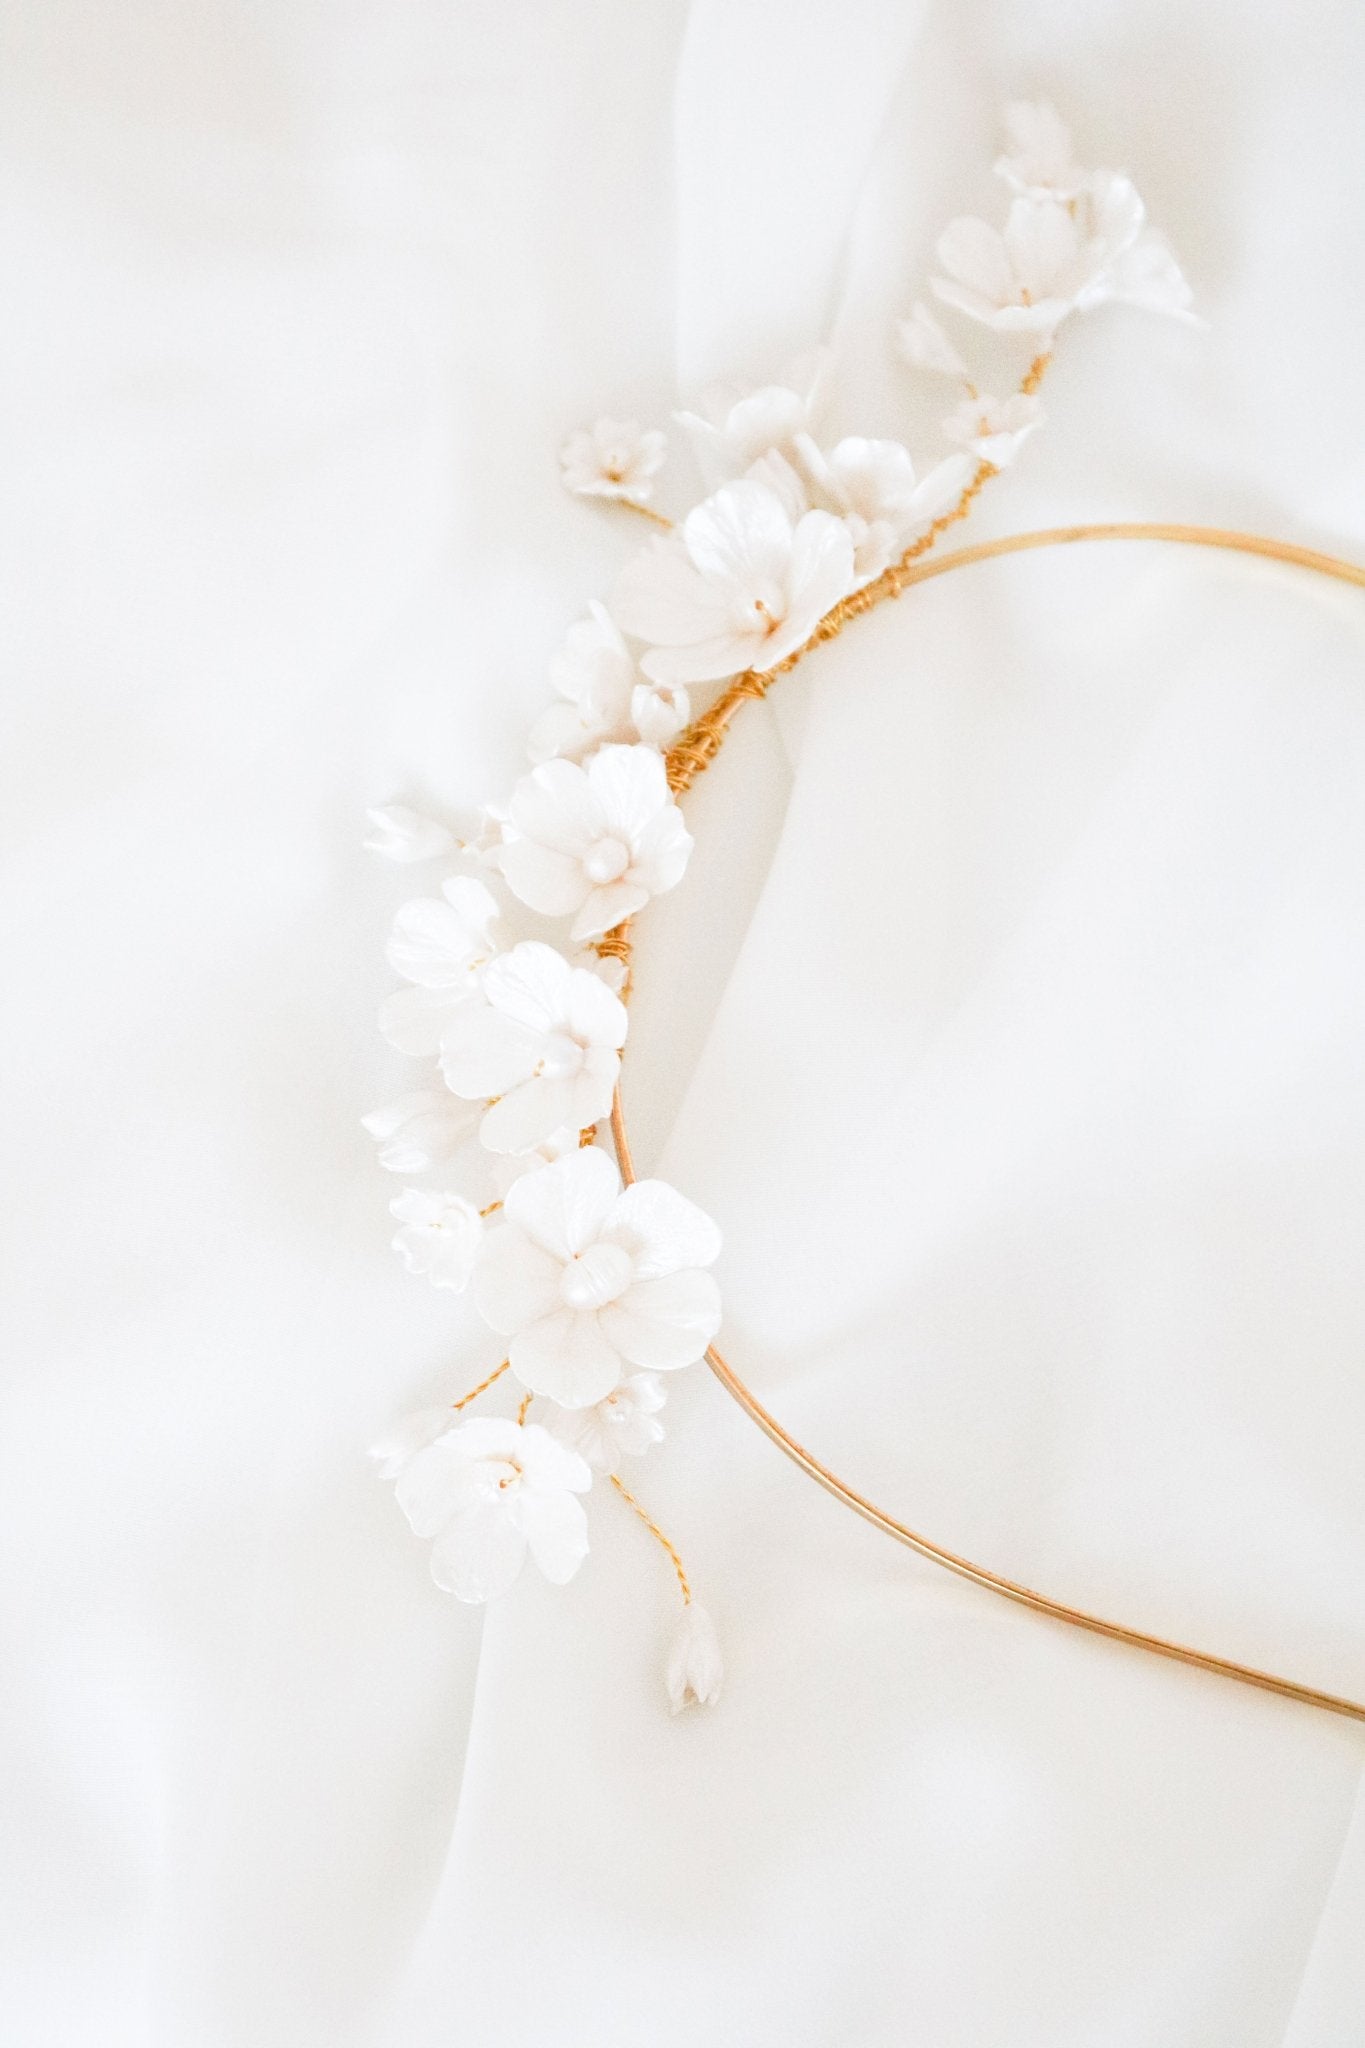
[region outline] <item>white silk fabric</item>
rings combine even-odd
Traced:
[[[551,456],[564,431],[601,411],[660,421],[713,377],[762,378],[822,338],[835,348],[835,429],[923,435],[933,407],[888,345],[950,214],[990,205],[1001,101],[1045,94],[1071,119],[1082,158],[1129,168],[1192,278],[1206,330],[1113,309],[1072,324],[1043,389],[1049,422],[972,518],[976,534],[1105,517],[1241,524],[1365,559],[1361,11],[1344,0],[935,5],[869,0],[179,6],[65,0],[6,12],[6,562],[19,624],[4,778],[7,1416],[4,1487],[6,2038],[35,2048],[1143,2048],[1358,2048],[1365,2035],[1365,1731],[1021,1614],[898,1549],[796,1473],[701,1369],[671,1382],[667,1441],[632,1474],[719,1619],[729,1670],[720,1706],[672,1720],[660,1684],[672,1589],[665,1561],[613,1497],[592,1501],[592,1558],[567,1590],[526,1579],[482,1619],[440,1596],[363,1447],[396,1413],[462,1389],[487,1362],[472,1315],[402,1275],[360,1114],[405,1084],[374,1032],[385,920],[410,879],[358,852],[363,807],[392,797],[458,808],[508,786],[559,635],[638,540],[627,519],[564,499]],[[1239,557],[1099,545],[965,569],[862,621],[750,710],[688,804],[699,844],[686,884],[643,921],[626,1091],[642,1170],[662,1170],[722,1222],[726,1349],[786,1424],[865,1491],[965,1554],[1128,1621],[1364,1697],[1365,685],[1361,593]]]

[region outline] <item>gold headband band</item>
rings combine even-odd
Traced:
[[[705,1355],[712,1372],[754,1422],[798,1468],[874,1526],[922,1556],[978,1586],[1057,1621],[1161,1657],[1334,1714],[1365,1723],[1364,1704],[1104,1618],[1051,1597],[968,1560],[923,1535],[865,1497],[796,1440],[768,1410],[714,1344]],[[897,596],[912,584],[1007,554],[1089,540],[1153,540],[1220,549],[1277,561],[1365,588],[1365,568],[1343,559],[1267,537],[1225,529],[1162,523],[1116,523],[1067,526],[999,537],[937,557],[899,565],[874,598]],[[763,696],[781,669],[743,677],[674,744],[667,757],[671,784],[680,793],[714,759],[730,722],[744,702]],[[619,1085],[612,1106],[611,1127],[621,1175],[627,1184],[637,1179]],[[630,961],[630,934],[627,926],[611,936],[614,956]]]

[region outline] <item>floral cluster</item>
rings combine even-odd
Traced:
[[[443,879],[396,911],[387,957],[403,985],[384,1002],[379,1025],[391,1047],[424,1063],[423,1083],[364,1120],[384,1166],[408,1182],[393,1201],[394,1247],[410,1272],[473,1298],[498,1354],[474,1392],[401,1423],[377,1452],[415,1533],[430,1541],[434,1578],[463,1601],[481,1602],[508,1588],[529,1558],[552,1583],[571,1579],[589,1550],[584,1498],[598,1478],[611,1483],[666,1548],[684,1601],[666,1669],[673,1706],[717,1698],[722,1668],[714,1626],[694,1599],[677,1553],[624,1486],[620,1469],[662,1440],[666,1375],[701,1361],[720,1324],[717,1226],[681,1193],[657,1179],[627,1185],[598,1136],[611,1111],[628,1030],[628,921],[681,881],[693,846],[669,777],[670,751],[710,700],[695,695],[792,660],[843,603],[934,542],[989,477],[1008,466],[1043,419],[1037,388],[1061,325],[1110,301],[1188,317],[1189,290],[1127,177],[1076,165],[1068,132],[1049,106],[1016,104],[1005,111],[1009,147],[995,167],[1010,193],[1004,225],[960,217],[939,237],[932,296],[967,326],[1020,338],[1018,387],[1000,398],[975,382],[964,350],[922,298],[897,325],[897,347],[910,366],[958,386],[939,455],[923,463],[898,441],[822,434],[831,359],[822,351],[757,391],[716,390],[679,416],[704,489],[676,525],[650,502],[670,452],[663,433],[608,419],[570,436],[560,454],[567,489],[644,515],[659,529],[623,568],[610,595],[570,627],[548,670],[554,700],[530,732],[528,771],[466,836],[404,805],[373,811],[370,847],[398,863],[442,863]],[[514,1417],[465,1416],[474,1398],[509,1379],[522,1390]]]

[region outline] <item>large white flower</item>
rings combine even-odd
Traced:
[[[434,1539],[430,1569],[437,1583],[465,1602],[480,1603],[507,1589],[519,1577],[528,1549],[539,1570],[553,1583],[564,1584],[577,1570],[588,1550],[586,1516],[578,1495],[590,1489],[592,1475],[584,1460],[539,1425],[492,1418],[475,1418],[456,1425],[407,1459],[397,1474],[396,1497],[417,1536]]]
[[[604,747],[583,765],[561,760],[544,762],[518,783],[510,801],[507,835],[500,857],[503,873],[516,896],[530,908],[551,916],[574,915],[573,939],[586,940],[610,930],[681,880],[693,843],[669,789],[663,759],[655,748],[641,745]]]
[[[1015,101],[1006,106],[1003,118],[1010,149],[996,161],[995,170],[1018,195],[1035,198],[1050,198],[1064,202],[1077,198],[1085,190],[1090,174],[1073,160],[1071,134],[1050,103]]]
[[[400,1255],[408,1272],[426,1276],[434,1286],[461,1293],[467,1287],[484,1227],[480,1212],[473,1204],[456,1194],[408,1188],[390,1203],[390,1212],[402,1226],[392,1240],[393,1249]]]
[[[436,1052],[446,1020],[476,990],[479,971],[497,948],[500,907],[484,883],[460,874],[443,883],[441,896],[416,898],[401,906],[396,915],[387,951],[388,963],[413,986],[390,995],[380,1010],[380,1030],[391,1045],[410,1055]]]
[[[721,679],[749,669],[769,670],[804,643],[827,612],[854,587],[853,544],[842,520],[824,511],[809,511],[795,521],[775,490],[754,478],[745,478],[721,487],[686,518],[680,539],[658,540],[626,567],[613,598],[613,612],[625,630],[649,644],[641,666],[657,683],[670,684]]]
[[[589,1407],[612,1393],[632,1367],[658,1371],[684,1367],[701,1358],[720,1323],[720,1295],[708,1268],[721,1248],[716,1225],[680,1193],[660,1181],[640,1181],[623,1191],[618,1171],[604,1152],[590,1146],[522,1178],[507,1192],[504,1223],[487,1234],[475,1267],[474,1290],[480,1311],[493,1328],[508,1337],[511,1366],[525,1385],[569,1408]]]
[[[585,1458],[594,1471],[604,1474],[616,1474],[624,1455],[640,1455],[666,1434],[657,1417],[665,1402],[665,1390],[654,1373],[631,1374],[601,1401],[582,1409],[552,1408],[546,1425],[552,1433]]]
[[[603,418],[567,436],[560,449],[561,476],[566,488],[575,494],[644,503],[652,494],[655,478],[666,458],[666,437],[658,430],[642,430],[636,422]]]
[[[494,1152],[528,1152],[564,1129],[579,1130],[608,1114],[629,1022],[624,1005],[594,972],[571,965],[555,948],[537,941],[526,941],[494,959],[481,976],[478,996],[451,1016],[443,1033],[440,1066],[448,1087],[460,1098],[492,1101],[479,1126],[482,1143]]]
[[[416,1174],[449,1162],[472,1138],[479,1113],[475,1107],[457,1100],[444,1090],[414,1091],[361,1119],[363,1128],[380,1144],[379,1163],[388,1170],[404,1174]]]
[[[962,457],[949,457],[918,479],[909,452],[898,442],[847,437],[824,457],[812,450],[809,458],[819,488],[839,512],[854,544],[855,581],[862,583],[882,573],[935,519],[955,505],[971,476],[970,464]]]
[[[665,747],[689,721],[690,709],[685,691],[663,690],[643,680],[619,630],[602,604],[590,603],[590,616],[569,628],[563,647],[550,663],[550,677],[559,699],[538,719],[529,738],[529,753],[533,764],[561,756],[578,760],[604,743],[630,743],[637,738],[657,747]]]
[[[822,349],[810,352],[791,367],[784,380],[748,391],[728,386],[715,386],[702,397],[702,411],[681,411],[675,416],[690,433],[704,475],[711,486],[743,474],[763,455],[773,450],[799,463],[799,449],[816,424],[830,352]]]
[[[965,400],[944,423],[943,431],[948,438],[964,445],[980,460],[1001,471],[1012,462],[1028,436],[1043,418],[1040,402],[1032,395],[1017,393],[1002,401],[985,392]]]

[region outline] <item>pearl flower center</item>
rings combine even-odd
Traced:
[[[572,1080],[581,1072],[585,1055],[581,1044],[566,1033],[556,1032],[547,1037],[543,1054],[538,1066],[538,1073],[548,1080]]]
[[[633,1263],[629,1254],[620,1246],[607,1242],[598,1242],[574,1257],[565,1265],[560,1282],[561,1298],[566,1306],[579,1311],[590,1312],[605,1306],[620,1296],[630,1284],[633,1274]]]
[[[605,885],[617,880],[624,874],[630,863],[630,849],[615,837],[605,837],[593,845],[584,857],[584,870],[594,884]]]

